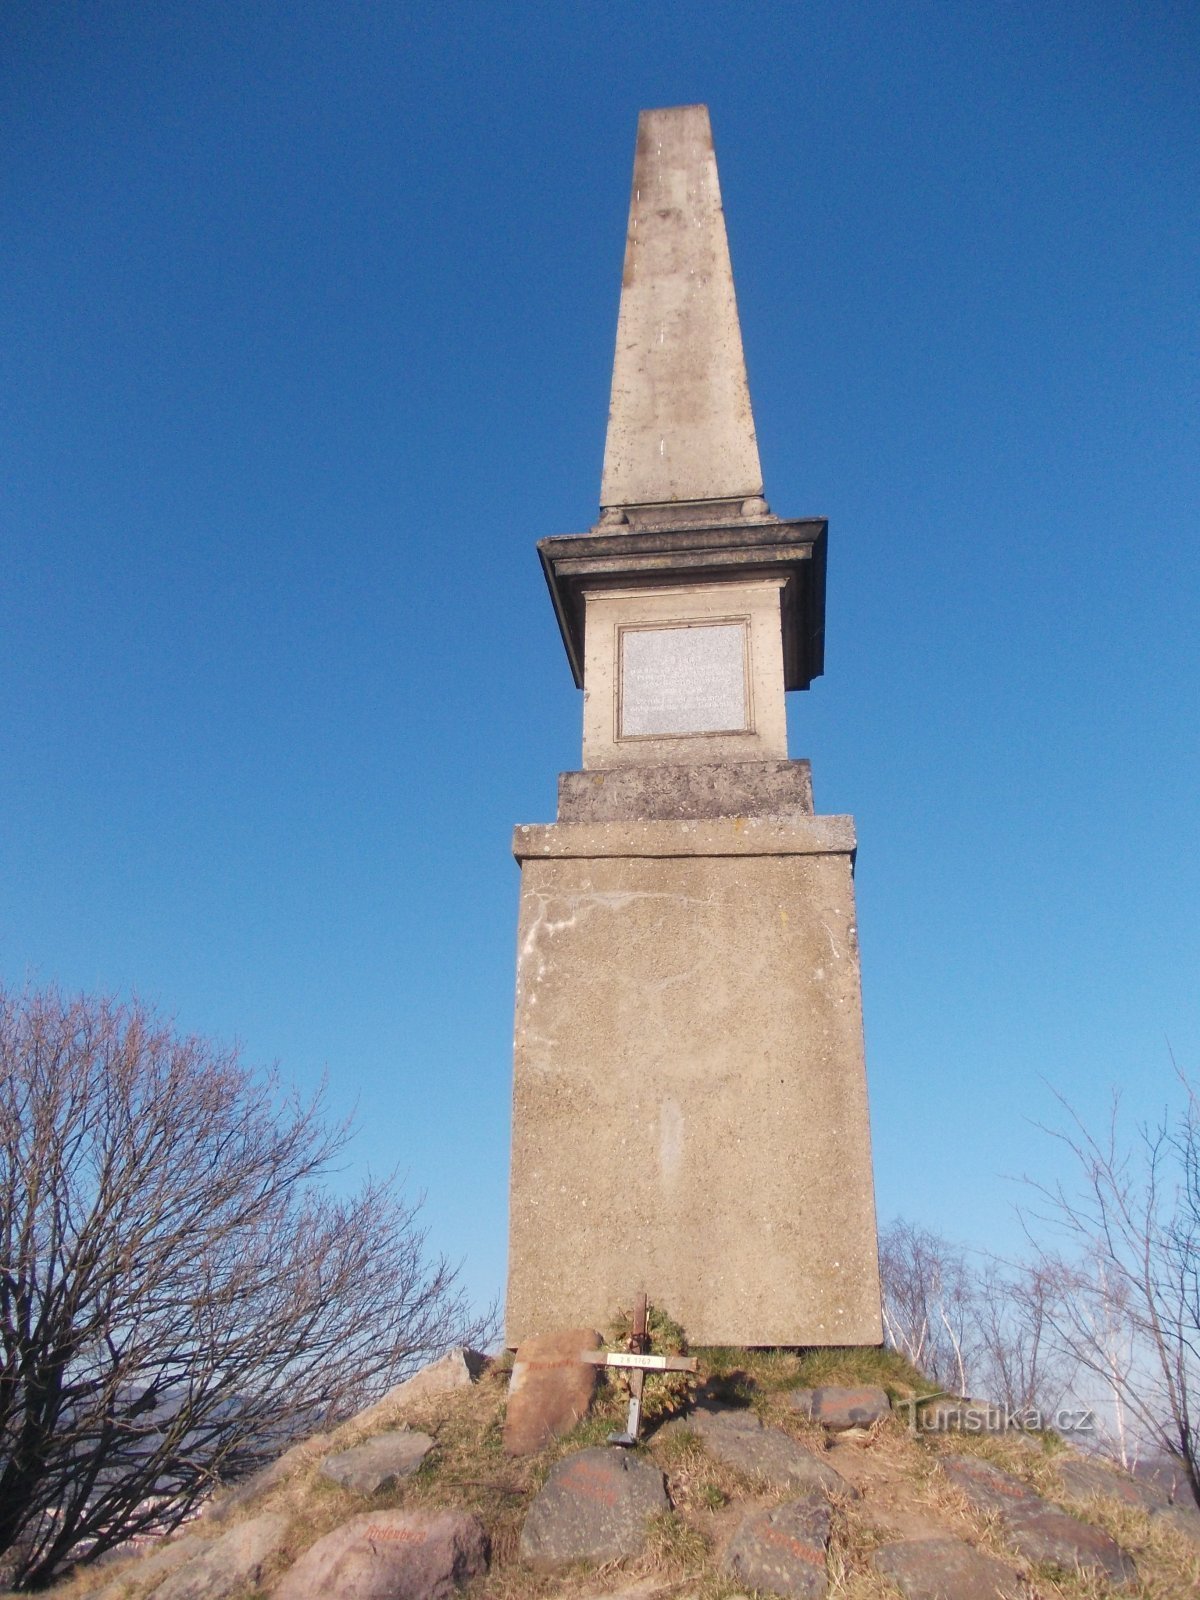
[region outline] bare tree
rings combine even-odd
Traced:
[[[1032,1185],[1041,1200],[1027,1225],[1048,1282],[1055,1286],[1046,1311],[1057,1345],[1112,1395],[1122,1458],[1129,1460],[1135,1439],[1177,1458],[1200,1505],[1200,1103],[1193,1087],[1181,1076],[1182,1106],[1153,1126],[1142,1125],[1128,1142],[1122,1134],[1116,1097],[1104,1134],[1094,1136],[1068,1107],[1070,1129],[1054,1133],[1073,1157],[1074,1184]]]
[[[1075,1366],[1054,1340],[1050,1317],[1059,1285],[1042,1265],[1008,1265],[990,1260],[978,1273],[973,1305],[973,1337],[976,1371],[975,1380],[987,1396],[1013,1414],[1039,1413],[1043,1418],[1059,1412],[1074,1379]]]
[[[135,1533],[174,1526],[217,1484],[277,1453],[290,1438],[346,1414],[450,1345],[488,1338],[491,1320],[471,1317],[452,1265],[427,1255],[417,1210],[386,1183],[371,1182],[353,1198],[334,1198],[315,1181],[346,1143],[347,1128],[326,1129],[318,1101],[280,1100],[276,1081],[255,1079],[233,1051],[175,1033],[142,1004],[0,992],[0,1547],[11,1584],[34,1588],[75,1559],[97,1556]]]
[[[887,1341],[941,1387],[964,1396],[968,1391],[969,1347],[973,1329],[975,1287],[963,1251],[938,1235],[898,1218],[880,1233],[879,1249],[884,1327]]]

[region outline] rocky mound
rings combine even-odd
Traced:
[[[708,1600],[748,1593],[869,1600],[971,1600],[1129,1595],[1162,1600],[1200,1593],[1200,1514],[1158,1485],[1127,1477],[1047,1436],[914,1431],[908,1421],[916,1374],[881,1352],[702,1352],[695,1394],[676,1392],[635,1451],[604,1442],[625,1420],[620,1380],[586,1368],[570,1333],[549,1354],[521,1353],[515,1367],[455,1351],[334,1432],[299,1444],[262,1473],[220,1495],[194,1523],[145,1554],[79,1571],[53,1592],[61,1600],[447,1600],[466,1588],[472,1600],[541,1600],[548,1596]],[[511,1389],[517,1426],[505,1429]]]

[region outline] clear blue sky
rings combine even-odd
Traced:
[[[1191,3],[626,4],[101,4],[11,0],[0,19],[0,545],[0,976],[138,993],[306,1085],[328,1072],[334,1110],[359,1109],[352,1169],[400,1167],[427,1196],[434,1243],[468,1259],[468,1283],[482,1297],[503,1281],[517,873],[511,826],[552,819],[557,771],[578,765],[581,714],[533,549],[537,537],[586,529],[596,510],[637,109],[704,100],[712,111],[767,492],[780,515],[830,517],[827,675],[790,707],[793,755],[812,757],[819,810],[854,813],[878,1203],[975,1245],[1011,1245],[1010,1174],[1054,1159],[1027,1121],[1053,1115],[1049,1083],[1094,1115],[1112,1083],[1144,1114],[1170,1093],[1167,1043],[1199,1071],[1197,338],[1200,15]]]

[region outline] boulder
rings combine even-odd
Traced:
[[[222,1491],[204,1506],[201,1514],[205,1520],[219,1523],[228,1521],[233,1514],[241,1511],[250,1501],[285,1481],[329,1449],[331,1442],[330,1435],[315,1434],[291,1447],[274,1461]]]
[[[1060,1480],[1069,1494],[1082,1498],[1097,1495],[1113,1498],[1128,1506],[1154,1511],[1164,1508],[1169,1502],[1166,1490],[1154,1481],[1138,1480],[1098,1459],[1090,1459],[1075,1455],[1059,1457],[1056,1463]]]
[[[325,1600],[332,1595],[341,1600],[443,1600],[487,1570],[489,1551],[485,1528],[474,1514],[461,1511],[406,1511],[392,1510],[357,1515],[309,1547],[274,1590],[274,1600]]]
[[[503,1443],[505,1453],[515,1456],[534,1454],[553,1438],[570,1431],[587,1414],[597,1385],[597,1367],[579,1359],[581,1352],[597,1350],[602,1342],[595,1330],[576,1328],[539,1335],[524,1342],[517,1350],[509,1385]]]
[[[890,1415],[891,1407],[886,1391],[877,1386],[847,1387],[825,1386],[810,1390],[797,1390],[789,1397],[794,1408],[831,1431],[844,1431],[856,1428],[865,1428]]]
[[[290,1524],[285,1516],[267,1513],[239,1524],[220,1537],[211,1541],[168,1576],[154,1591],[155,1600],[224,1600],[244,1589],[259,1586],[266,1566],[287,1539]]]
[[[488,1364],[489,1357],[463,1347],[458,1347],[436,1361],[427,1365],[411,1377],[395,1386],[379,1401],[359,1414],[354,1421],[368,1425],[394,1420],[416,1405],[442,1394],[471,1386]]]
[[[949,1455],[942,1458],[941,1464],[950,1481],[963,1492],[976,1509],[1003,1517],[1019,1506],[1031,1507],[1044,1503],[1034,1490],[1017,1478],[979,1457],[960,1455]]]
[[[756,1509],[746,1513],[726,1551],[724,1567],[727,1574],[751,1589],[804,1600],[827,1593],[826,1554],[830,1531],[830,1510],[823,1497],[815,1493],[769,1508]]]
[[[589,1448],[560,1459],[528,1510],[520,1538],[520,1557],[541,1570],[551,1570],[580,1560],[603,1562],[638,1555],[645,1545],[647,1517],[669,1509],[663,1472],[647,1461],[617,1449]]]
[[[1194,1502],[1170,1504],[1153,1513],[1155,1519],[1171,1526],[1195,1544],[1200,1545],[1200,1510]]]
[[[435,1443],[428,1434],[403,1429],[386,1431],[353,1448],[326,1457],[319,1468],[321,1475],[358,1494],[371,1495],[384,1491],[416,1471]]]
[[[175,1538],[167,1537],[141,1552],[131,1555],[118,1549],[113,1556],[126,1556],[113,1582],[106,1585],[95,1594],[94,1600],[125,1600],[130,1593],[145,1594],[169,1574],[206,1549],[210,1542],[190,1533]]]
[[[1008,1542],[1027,1561],[1051,1565],[1070,1571],[1087,1568],[1101,1573],[1117,1588],[1137,1583],[1137,1571],[1131,1556],[1101,1530],[1054,1507],[1019,1480],[976,1457],[952,1456],[943,1458],[942,1465],[951,1481],[958,1486],[977,1509],[997,1516]]]
[[[858,1499],[858,1492],[834,1469],[780,1428],[765,1426],[755,1414],[743,1408],[700,1406],[691,1411],[685,1419],[666,1425],[671,1429],[686,1427],[697,1433],[712,1457],[737,1470],[763,1478],[773,1486],[819,1489]]]
[[[897,1588],[906,1600],[1019,1600],[1027,1592],[1018,1573],[997,1559],[953,1538],[935,1538],[888,1544],[874,1551],[871,1558],[875,1570]]]

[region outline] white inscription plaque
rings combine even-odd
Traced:
[[[747,625],[740,621],[651,628],[622,628],[620,635],[619,737],[664,736],[745,731],[748,727],[746,684]]]

